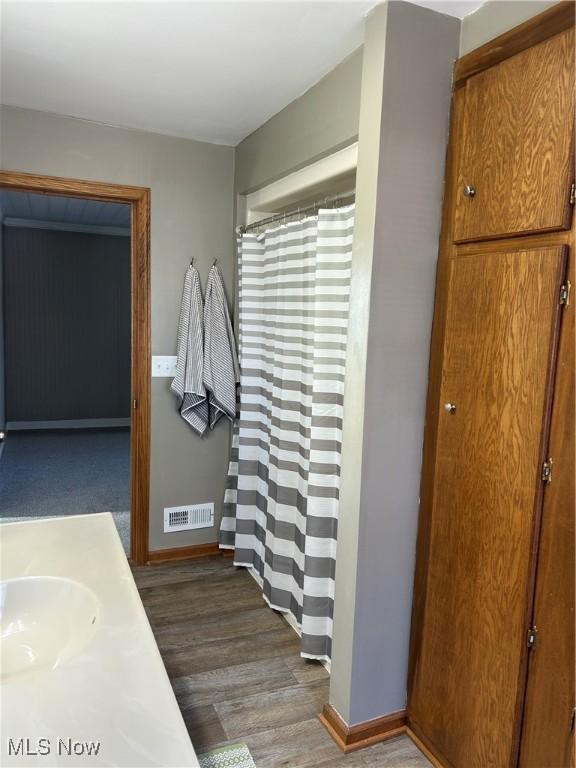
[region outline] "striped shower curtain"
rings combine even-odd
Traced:
[[[239,422],[235,425],[220,542],[222,547],[234,549],[234,564],[251,567],[270,606],[291,616],[301,630],[302,656],[329,661],[331,650],[345,364],[354,213],[354,206],[319,211],[318,216],[279,226],[260,235],[245,233],[239,241],[239,339],[241,374]]]

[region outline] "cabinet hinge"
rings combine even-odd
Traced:
[[[532,627],[527,630],[527,646],[529,650],[534,650],[536,642],[537,630],[535,626]]]
[[[569,307],[571,288],[571,282],[568,280],[561,286],[560,291],[559,304],[565,308]]]
[[[576,708],[573,708],[570,715],[569,722],[569,731],[571,734],[574,730],[575,725],[576,721]]]
[[[137,409],[137,400],[135,399],[133,399],[133,408],[134,410]]]
[[[574,182],[571,186],[570,193],[569,201],[570,205],[575,205],[576,203],[576,185]]]
[[[541,478],[544,483],[550,484],[552,479],[552,469],[553,461],[550,457],[548,460],[543,463],[541,473]]]

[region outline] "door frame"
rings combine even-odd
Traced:
[[[129,204],[131,211],[131,396],[132,402],[130,444],[130,559],[136,564],[145,564],[148,560],[150,457],[151,342],[150,301],[150,188],[24,173],[16,171],[0,170],[0,190],[4,189]]]

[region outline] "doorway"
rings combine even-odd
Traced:
[[[9,478],[2,517],[18,512],[17,498],[28,487],[27,501],[20,513],[41,517],[44,503],[46,516],[85,512],[111,511],[132,562],[142,564],[148,559],[150,360],[150,326],[149,189],[0,171],[0,193],[10,216],[4,210],[4,241],[11,247],[4,252],[4,354],[5,364],[18,360],[18,376],[6,377],[5,451],[4,462]],[[62,364],[52,365],[53,391],[41,396],[42,405],[35,404],[34,389],[41,391],[31,375],[39,355],[50,361],[50,343],[58,350],[56,337],[75,312],[79,328],[73,327],[63,347],[72,353],[64,356]],[[27,349],[25,336],[34,325],[22,321],[23,315],[43,314],[42,301],[29,301],[34,288],[51,303],[51,329],[42,329]],[[54,486],[54,494],[47,493],[45,502],[33,495],[36,479]],[[51,244],[58,255],[49,268],[43,267],[42,254]],[[87,281],[100,280],[100,293],[91,286],[80,299],[85,287],[82,275]],[[14,302],[18,285],[23,291],[22,312]],[[33,217],[42,226],[25,226]],[[80,271],[77,262],[80,250],[84,269]],[[115,338],[113,344],[106,344],[106,336]],[[30,216],[32,209],[45,215]],[[11,215],[27,211],[29,216]],[[102,366],[93,360],[94,351]],[[53,219],[62,219],[57,227]]]

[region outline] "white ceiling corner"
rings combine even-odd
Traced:
[[[409,0],[409,2],[413,2],[418,5],[431,9],[439,13],[456,17],[461,19],[477,10],[480,6],[484,4],[485,0]]]

